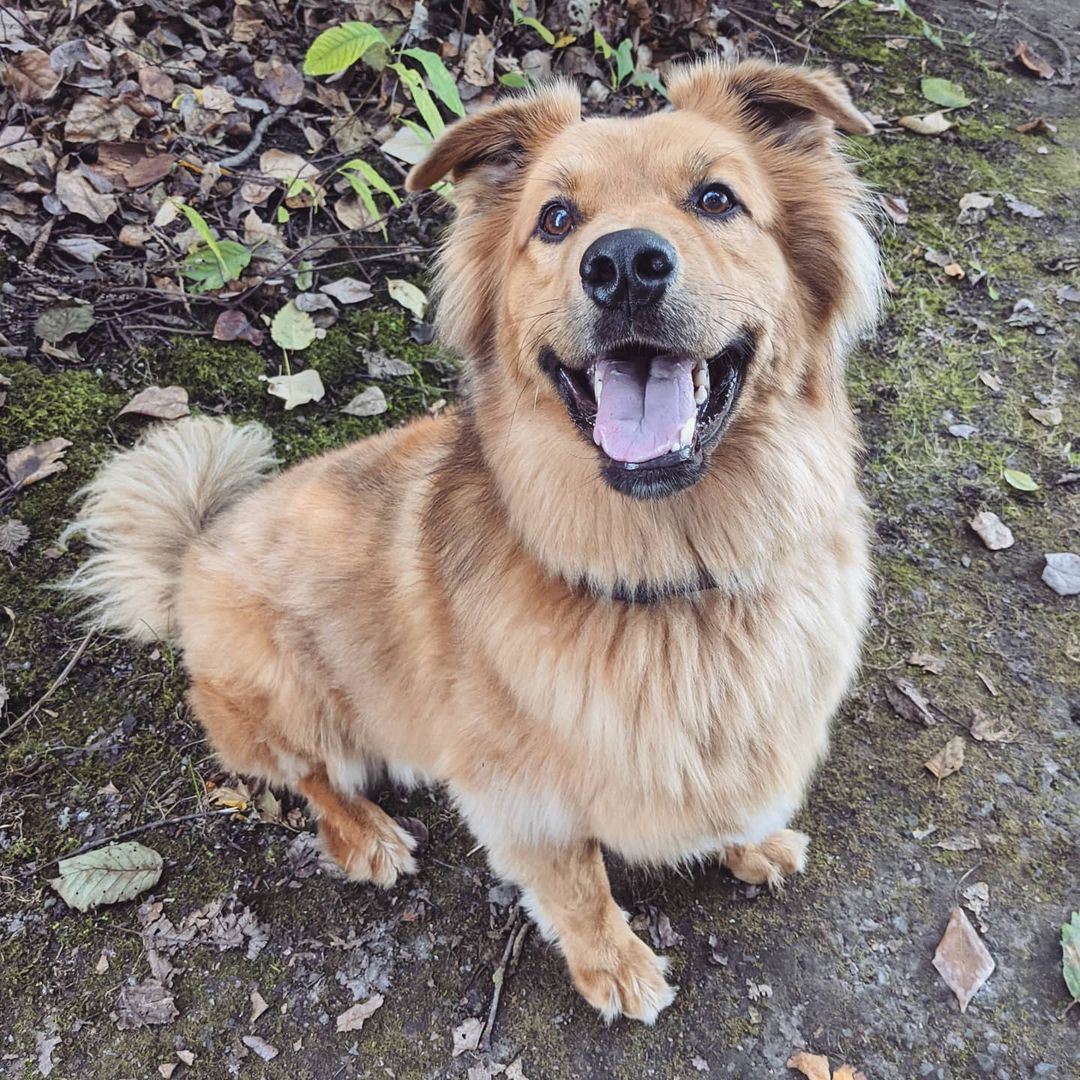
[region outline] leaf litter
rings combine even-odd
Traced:
[[[938,945],[933,958],[933,964],[946,984],[956,997],[961,1013],[966,1012],[971,999],[989,978],[995,969],[995,962],[962,908],[956,907],[952,910],[946,930]]]

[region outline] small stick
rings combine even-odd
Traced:
[[[43,695],[10,725],[0,733],[0,741],[23,725],[54,693],[64,682],[86,649],[93,636],[97,632],[97,628],[93,627],[82,641],[60,674]]]
[[[106,845],[155,829],[211,817],[238,814],[234,808],[223,808],[156,820],[113,835],[107,836],[83,845],[76,850],[57,857],[45,863],[36,866],[32,872],[36,873],[65,859],[72,858]]]
[[[494,990],[487,1019],[478,1046],[480,1050],[486,1052],[490,1050],[490,1042],[503,987],[505,982],[510,957],[517,952],[517,944],[523,937],[528,928],[528,923],[522,921],[522,910],[519,903],[515,908],[510,920],[510,926],[505,947],[499,964],[492,975]]]
[[[265,116],[258,122],[247,145],[236,153],[218,160],[216,164],[223,168],[236,168],[245,164],[254,154],[261,144],[266,132],[271,125],[286,115],[287,110],[283,108],[278,108]]]

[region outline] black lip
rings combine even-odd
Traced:
[[[553,382],[572,420],[599,456],[603,479],[618,492],[637,499],[663,498],[691,486],[701,478],[706,468],[706,452],[720,440],[730,421],[743,383],[746,370],[755,352],[756,338],[752,331],[743,329],[728,345],[709,360],[711,383],[710,396],[701,407],[693,445],[641,463],[618,462],[607,456],[594,442],[592,433],[596,407],[586,371],[564,366],[554,351],[546,347],[540,352],[540,364]],[[667,348],[646,343],[630,344],[646,352],[665,352]]]

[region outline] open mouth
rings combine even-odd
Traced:
[[[630,342],[607,351],[584,369],[565,367],[552,353],[546,352],[541,361],[555,382],[573,422],[601,449],[609,467],[629,472],[675,469],[701,456],[701,451],[717,441],[730,419],[754,345],[753,335],[744,331],[720,352],[707,359],[698,359],[643,342]]]

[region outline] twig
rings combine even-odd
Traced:
[[[286,115],[288,110],[279,107],[265,116],[258,122],[247,145],[236,153],[219,160],[215,163],[222,168],[236,168],[245,164],[254,154],[261,144],[266,132],[271,125]]]
[[[49,240],[57,219],[51,217],[42,228],[24,265],[28,267],[33,267],[41,256]]]
[[[97,627],[93,627],[84,638],[62,671],[42,696],[36,701],[12,723],[0,733],[0,740],[5,738],[14,731],[22,726],[29,718],[33,716],[42,705],[51,698],[54,693],[64,682],[73,668],[85,651],[91,640],[97,632]]]
[[[491,1037],[511,956],[517,952],[518,943],[523,937],[528,928],[528,923],[523,921],[521,905],[517,904],[510,920],[510,924],[505,947],[499,964],[493,973],[492,978],[494,989],[487,1019],[478,1044],[480,1050],[486,1052],[490,1050]]]
[[[728,8],[731,14],[757,27],[764,32],[774,37],[778,38],[799,49],[808,48],[809,46],[777,30],[743,11],[733,8]]]
[[[237,811],[232,808],[222,808],[168,818],[160,819],[137,826],[122,832],[103,837],[83,845],[76,850],[57,857],[45,863],[36,865],[30,873],[36,873],[63,860],[80,855],[111,843],[117,842],[150,830],[202,819],[227,815],[236,815]]]

